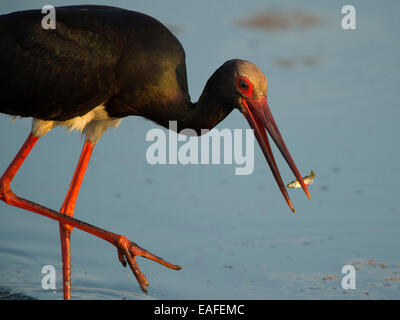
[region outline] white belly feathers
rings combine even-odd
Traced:
[[[54,127],[59,126],[65,126],[70,131],[77,130],[83,132],[85,135],[85,139],[90,141],[95,144],[101,137],[108,128],[117,128],[122,120],[121,118],[113,118],[109,117],[105,109],[104,105],[100,105],[84,115],[64,121],[60,121],[33,119],[32,124],[32,133],[37,137],[41,137]]]

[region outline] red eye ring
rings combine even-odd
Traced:
[[[253,95],[253,86],[251,82],[246,78],[242,76],[238,76],[237,79],[237,86],[243,95],[247,97],[252,97]]]

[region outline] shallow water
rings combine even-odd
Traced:
[[[80,299],[400,299],[400,254],[399,245],[400,211],[397,204],[400,154],[398,143],[400,49],[398,39],[400,23],[397,15],[399,2],[352,1],[357,11],[357,30],[342,30],[340,23],[342,2],[286,1],[283,7],[279,1],[229,1],[186,3],[179,1],[114,1],[113,5],[150,14],[175,30],[186,51],[189,87],[193,102],[197,100],[207,79],[215,69],[228,59],[241,58],[255,62],[269,78],[269,103],[278,125],[301,172],[306,176],[312,168],[317,176],[311,188],[311,202],[298,190],[289,190],[297,212],[293,216],[283,200],[259,148],[255,145],[255,172],[248,176],[234,176],[234,165],[175,165],[151,166],[146,161],[146,133],[157,125],[139,118],[126,118],[117,131],[110,130],[96,147],[84,181],[75,211],[77,218],[127,236],[145,248],[183,267],[181,271],[168,270],[155,263],[138,258],[138,262],[150,282],[149,295],[142,294],[132,275],[119,264],[115,248],[76,229],[72,235],[72,298]],[[58,224],[50,220],[0,203],[0,294],[4,298],[62,299]],[[13,187],[18,194],[55,209],[61,206],[83,143],[78,133],[67,134],[60,127],[41,139],[14,180]],[[241,26],[236,22],[273,9],[284,13],[297,11],[317,16],[322,23],[308,28],[254,29]],[[4,171],[29,132],[30,120],[10,121],[10,117],[2,115],[0,119],[0,169]],[[341,269],[346,263],[357,267],[357,290],[343,290]],[[57,272],[57,290],[42,290],[42,266],[55,265]],[[235,110],[217,128],[248,128],[246,120]],[[25,1],[0,3],[1,14],[27,8]],[[284,181],[292,181],[292,176],[282,157],[276,156]],[[53,5],[78,4],[78,1],[52,1]],[[29,1],[29,8],[40,8],[42,1]],[[85,2],[102,4],[107,1]]]

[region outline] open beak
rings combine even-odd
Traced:
[[[297,179],[300,183],[303,190],[310,199],[310,195],[301,175],[300,174],[292,158],[280,133],[271,112],[267,102],[266,97],[261,97],[257,99],[245,99],[241,98],[244,109],[243,113],[252,128],[261,148],[270,167],[274,177],[284,198],[293,212],[295,212],[291,201],[281,177],[273,155],[266,131],[265,128],[271,136],[277,146]]]

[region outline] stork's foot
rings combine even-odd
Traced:
[[[163,265],[168,268],[176,270],[180,270],[182,266],[172,264],[159,257],[152,254],[146,250],[140,247],[135,243],[130,241],[125,237],[121,235],[119,242],[117,246],[118,250],[118,256],[119,260],[124,267],[126,267],[127,263],[134,274],[142,290],[147,293],[147,288],[146,288],[149,284],[146,278],[140,270],[137,264],[136,260],[136,256],[140,256],[157,262]]]

